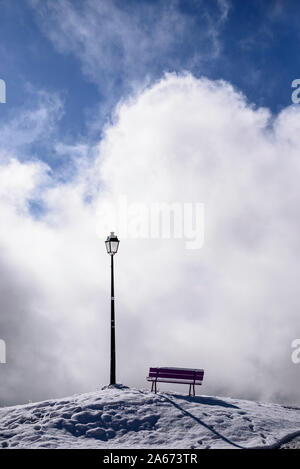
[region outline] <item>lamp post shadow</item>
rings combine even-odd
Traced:
[[[246,449],[246,448],[233,442],[223,435],[216,430],[211,426],[202,421],[202,420],[183,408],[171,399],[167,397],[164,394],[164,399],[171,403],[171,404],[179,410],[184,414],[193,419],[199,424],[201,425],[216,435],[216,436],[224,441],[230,445],[231,445],[239,449]],[[220,405],[220,402],[224,403],[226,408],[227,407],[231,407],[238,408],[238,407],[231,405],[217,399],[216,398],[216,403],[213,403],[214,399],[213,398],[209,398],[211,401],[210,405]],[[193,402],[196,400],[196,402],[199,402],[198,398],[190,398],[182,396],[183,399]],[[199,401],[204,404],[204,403],[208,404],[209,403],[204,400],[208,398],[204,398],[203,397],[204,401]]]

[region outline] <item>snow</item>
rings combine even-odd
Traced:
[[[300,409],[274,404],[227,398],[203,396],[189,397],[183,394],[166,392],[160,392],[156,395],[145,389],[140,390],[119,385],[94,392],[66,398],[4,408],[0,408],[0,447],[5,448],[171,448],[266,448],[277,447],[292,437],[300,435]]]

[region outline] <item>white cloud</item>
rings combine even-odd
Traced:
[[[43,341],[45,323],[49,326],[53,348],[36,352],[35,358],[44,383],[37,392],[44,395],[57,366],[60,371],[51,392],[79,391],[107,382],[109,359],[109,260],[102,241],[96,237],[97,207],[104,200],[116,201],[121,193],[134,202],[204,202],[206,207],[205,246],[197,251],[184,250],[184,240],[122,240],[116,260],[116,299],[118,379],[126,384],[145,386],[146,367],[153,365],[203,367],[206,371],[204,392],[299,402],[299,369],[291,361],[291,341],[299,336],[298,322],[299,232],[299,143],[296,138],[300,112],[296,106],[288,107],[275,119],[267,109],[257,109],[227,83],[171,74],[118,107],[113,124],[106,129],[103,139],[96,150],[98,156],[89,167],[82,167],[75,182],[46,189],[42,197],[49,210],[44,218],[36,220],[5,205],[6,223],[0,233],[0,244],[5,251],[5,263],[12,272],[12,292],[26,292],[25,317],[38,318],[38,326],[30,321],[32,334],[41,333],[34,341],[35,346]],[[1,293],[13,313],[15,303],[7,289]],[[16,362],[24,347],[14,344]],[[20,383],[19,367],[15,365],[14,381]],[[95,196],[88,205],[84,201],[87,191]],[[10,342],[4,335],[9,361]],[[35,175],[25,171],[35,185]],[[25,322],[14,324],[14,331]],[[27,384],[27,392],[36,386]],[[3,394],[8,395],[8,384]],[[42,370],[43,359],[47,366]]]
[[[111,92],[117,93],[117,89],[127,90],[154,77],[163,70],[173,70],[184,67],[190,68],[192,64],[201,66],[203,60],[218,56],[222,48],[219,33],[228,16],[229,4],[226,0],[219,0],[208,8],[206,3],[201,1],[194,5],[198,12],[200,25],[196,23],[194,17],[182,8],[176,0],[169,2],[160,1],[153,4],[145,2],[138,2],[133,5],[107,0],[98,1],[88,0],[81,4],[75,4],[67,0],[60,0],[56,2],[43,2],[39,0],[29,0],[36,13],[40,26],[60,52],[71,53],[79,59],[84,73],[99,86],[103,99],[111,98]],[[178,56],[179,46],[185,50],[182,56]],[[197,30],[197,40],[195,35]]]
[[[1,165],[0,176],[0,204],[8,205],[21,211],[28,211],[28,200],[36,198],[38,195],[38,188],[47,181],[47,167],[39,162],[31,162],[27,164],[22,164],[17,160],[12,158]]]
[[[204,202],[206,206],[206,247],[190,255],[175,243],[148,247],[145,254],[138,252],[144,245],[135,249],[144,260],[146,281],[142,304],[146,304],[149,323],[144,332],[152,328],[152,352],[158,362],[199,366],[207,368],[209,378],[208,385],[223,390],[232,387],[242,393],[271,398],[286,394],[292,395],[297,382],[297,370],[291,366],[289,344],[296,331],[298,308],[296,279],[299,274],[295,254],[299,248],[298,236],[299,218],[296,214],[300,196],[297,179],[299,168],[297,133],[299,110],[295,107],[288,108],[279,115],[272,128],[271,114],[265,109],[256,109],[247,104],[245,98],[225,83],[171,75],[147,91],[134,102],[120,106],[118,123],[108,131],[100,150],[103,158],[102,179],[113,195],[123,193],[135,201],[185,201]],[[137,277],[134,282],[130,271],[130,282],[141,284]],[[136,304],[135,294],[128,302]],[[278,373],[284,378],[278,382]],[[289,381],[289,394],[285,391]]]
[[[20,157],[24,158],[31,144],[40,140],[43,144],[53,138],[53,131],[57,122],[63,116],[63,104],[61,99],[57,93],[49,93],[45,91],[36,89],[29,85],[27,87],[29,92],[30,102],[19,108],[16,113],[14,109],[14,115],[9,116],[8,121],[1,127],[1,136],[0,149],[2,154],[9,153],[18,152]]]

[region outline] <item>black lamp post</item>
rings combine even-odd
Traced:
[[[115,338],[115,319],[114,296],[114,267],[113,256],[118,252],[119,241],[116,235],[112,231],[110,235],[105,242],[106,248],[108,253],[111,257],[111,347],[110,370],[110,385],[116,384],[116,361]]]

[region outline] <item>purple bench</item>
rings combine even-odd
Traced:
[[[189,384],[189,396],[195,396],[195,385],[201,385],[203,380],[204,374],[204,370],[200,369],[177,368],[169,367],[158,367],[154,368],[149,368],[149,376],[145,379],[152,382],[152,386],[151,391],[157,392],[157,382],[172,383]]]

